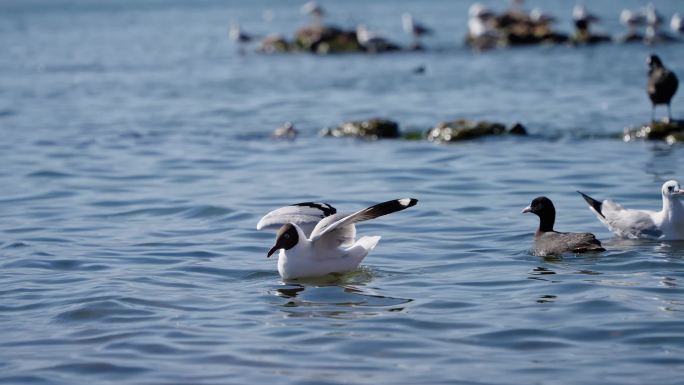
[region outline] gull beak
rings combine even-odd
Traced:
[[[281,247],[278,243],[271,248],[267,254],[267,258],[271,257],[271,255],[275,253],[275,252],[281,248]]]
[[[532,211],[531,206],[528,206],[524,208],[521,213],[523,214],[526,213],[530,213]]]
[[[684,190],[680,189],[678,190],[673,192],[672,195],[679,196],[680,196],[684,195]]]

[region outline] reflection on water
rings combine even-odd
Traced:
[[[291,284],[271,289],[270,293],[287,300],[280,305],[283,307],[282,311],[293,317],[326,317],[339,318],[377,315],[384,312],[395,312],[404,310],[404,305],[412,301],[413,299],[397,298],[371,293],[362,286],[354,286],[346,284],[327,284],[323,285],[307,284]]]

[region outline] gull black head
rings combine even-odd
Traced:
[[[553,227],[555,220],[555,208],[551,200],[545,196],[541,196],[534,199],[530,204],[530,205],[523,209],[521,213],[531,213],[535,214],[540,218],[540,222],[539,231],[545,232],[548,231],[553,231]]]
[[[647,65],[648,63],[649,68],[653,69],[654,68],[662,68],[663,64],[659,57],[656,55],[650,55],[647,60]]]
[[[289,223],[282,226],[277,233],[275,245],[271,248],[267,254],[267,257],[269,257],[278,250],[283,249],[288,250],[292,248],[297,244],[299,240],[299,236],[296,228],[293,224]]]

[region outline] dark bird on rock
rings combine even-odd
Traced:
[[[546,197],[542,196],[534,199],[529,206],[523,209],[521,213],[532,213],[537,215],[540,220],[539,226],[535,234],[533,251],[534,255],[539,256],[559,255],[566,253],[598,252],[606,250],[601,245],[600,241],[591,233],[568,233],[558,232],[553,229],[556,214],[554,205],[551,200]]]
[[[662,104],[666,104],[668,108],[668,121],[671,121],[671,112],[670,103],[678,88],[678,78],[674,73],[665,67],[660,59],[657,55],[650,55],[647,61],[649,68],[649,74],[647,87],[647,91],[652,103],[652,121],[655,121],[655,111],[656,105]]]

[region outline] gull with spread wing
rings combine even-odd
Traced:
[[[292,279],[322,276],[333,273],[345,273],[356,269],[365,257],[375,248],[381,236],[364,236],[357,240],[355,223],[372,219],[409,208],[417,204],[417,199],[405,198],[380,203],[348,215],[338,213],[330,204],[307,202],[284,207],[266,214],[257,225],[257,230],[280,225],[275,244],[267,254],[268,258],[279,249],[278,270],[283,279]]]

